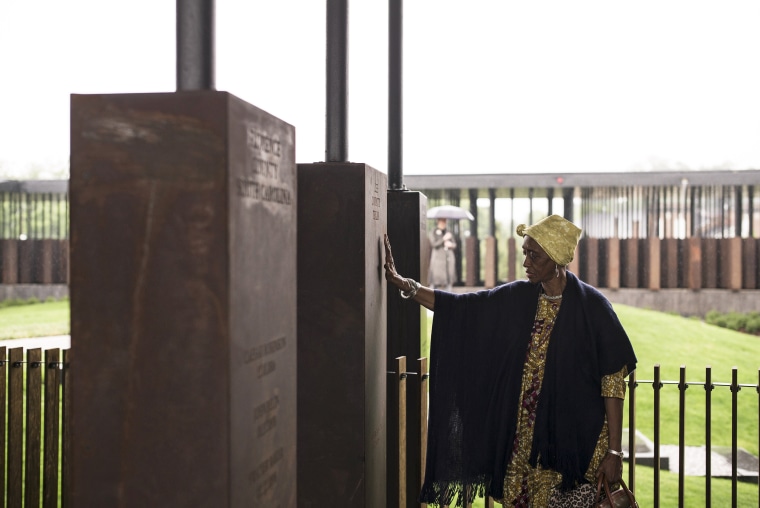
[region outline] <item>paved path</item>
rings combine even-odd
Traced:
[[[0,340],[0,347],[5,347],[8,349],[20,347],[27,349],[39,348],[46,349],[53,349],[57,348],[66,349],[70,349],[70,335],[62,335],[60,336],[55,336],[35,338],[13,339]]]
[[[706,471],[706,446],[684,446],[684,474],[690,476],[704,476]],[[715,477],[730,477],[732,473],[731,452],[729,448],[714,447],[711,453],[711,474]],[[737,475],[758,477],[758,459],[743,449],[739,449],[737,455]],[[679,451],[677,445],[660,445],[661,456],[668,456],[670,472],[679,473]]]

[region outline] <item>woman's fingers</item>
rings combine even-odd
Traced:
[[[392,254],[390,242],[388,237],[386,233],[384,240],[385,244],[386,262],[386,268],[391,268],[394,266],[394,262]]]

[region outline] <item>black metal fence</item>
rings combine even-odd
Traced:
[[[629,488],[636,492],[639,479],[644,480],[636,465],[652,466],[653,482],[651,491],[639,492],[639,505],[657,508],[664,506],[661,482],[665,469],[678,470],[677,507],[686,506],[685,483],[686,469],[697,467],[704,478],[704,499],[699,503],[707,508],[714,506],[760,506],[760,483],[758,479],[758,459],[740,447],[739,428],[745,437],[753,428],[756,447],[760,448],[760,369],[757,384],[739,383],[737,367],[732,369],[730,382],[713,382],[711,367],[706,367],[704,380],[686,381],[686,367],[681,367],[679,381],[661,380],[659,364],[654,366],[652,380],[638,380],[635,375],[641,368],[628,376],[627,417],[628,438],[624,445]],[[405,401],[404,393],[408,389],[427,389],[427,359],[420,359],[416,372],[407,372],[406,357],[396,358],[395,371],[389,372],[395,379],[396,401]],[[426,435],[427,417],[421,419],[421,429],[406,428],[406,404],[398,403],[400,441],[388,443],[389,448],[404,447],[408,435],[415,433]],[[424,471],[425,448],[423,439],[423,450],[405,450],[405,454],[399,454],[399,481],[403,486],[407,464],[418,463]],[[420,505],[406,497],[404,489],[400,489],[398,500],[389,496],[389,506],[406,508]],[[738,494],[740,484],[752,483],[758,495],[747,505],[746,496],[742,502]],[[677,436],[662,437],[661,424],[664,418],[671,420],[677,419]],[[717,494],[712,489],[717,477],[730,479],[731,495]],[[697,424],[704,432],[704,439],[698,443],[688,442],[686,431],[687,423],[693,428]],[[641,434],[637,433],[638,422],[652,422],[653,437],[644,443]],[[701,387],[705,390],[689,396],[692,406],[687,405],[686,391],[690,386]],[[687,456],[687,450],[704,449],[697,459]],[[718,455],[731,464],[717,465],[713,463],[713,455]],[[427,397],[422,396],[420,413],[427,416]],[[666,447],[675,449],[674,457],[665,457],[662,451]],[[482,501],[485,507],[493,508],[495,502],[489,498]],[[701,401],[705,402],[703,418],[694,417],[700,412]],[[717,411],[730,411],[730,418],[721,418]],[[742,389],[751,390],[745,396],[740,399],[739,394]],[[730,404],[725,404],[725,399],[730,393]],[[678,441],[673,445],[666,445],[665,441]],[[651,387],[653,391],[649,393],[640,391]],[[417,458],[409,462],[406,455]],[[691,499],[688,506],[697,506]]]
[[[68,193],[68,180],[40,181],[12,181],[0,182],[0,239],[13,239],[22,241],[32,239],[67,239],[69,234]]]
[[[56,180],[54,181],[12,181],[0,182],[0,284],[65,284],[68,280],[68,252],[69,218],[68,180]]]

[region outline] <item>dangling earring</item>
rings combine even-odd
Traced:
[[[555,277],[557,278],[559,277],[559,273],[558,266],[559,265],[555,264]]]

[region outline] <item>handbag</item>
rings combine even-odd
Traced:
[[[622,479],[620,481],[621,488],[610,492],[609,484],[605,476],[601,475],[598,480],[596,492],[596,497],[594,503],[594,508],[640,508],[634,496]],[[599,499],[603,486],[606,498],[601,501]]]

